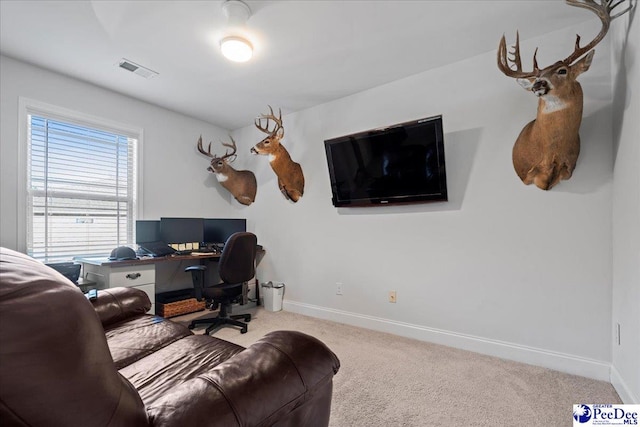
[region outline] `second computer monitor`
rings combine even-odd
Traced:
[[[203,236],[204,227],[203,223],[205,219],[199,218],[166,218],[162,217],[160,229],[161,236],[161,240],[166,243],[172,244],[191,243],[199,243],[204,241],[204,234]]]
[[[242,232],[246,231],[246,219],[204,219],[204,242],[209,244],[216,243],[225,243],[229,236],[237,232]]]

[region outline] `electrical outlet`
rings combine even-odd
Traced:
[[[396,291],[389,291],[389,302],[392,303],[396,303]]]
[[[339,282],[336,282],[336,295],[343,295],[343,283]]]

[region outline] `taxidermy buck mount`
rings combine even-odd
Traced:
[[[246,170],[235,170],[230,164],[236,157],[236,143],[230,135],[232,144],[227,144],[222,141],[223,146],[231,148],[231,154],[225,151],[225,155],[221,157],[211,154],[211,142],[209,143],[207,151],[204,151],[202,143],[202,135],[197,142],[197,148],[200,153],[212,159],[208,170],[215,174],[217,179],[225,189],[229,191],[239,203],[247,206],[255,201],[257,189],[257,182],[253,172]]]
[[[287,199],[296,202],[303,196],[304,188],[304,178],[301,166],[292,160],[287,150],[281,143],[284,134],[284,130],[282,124],[281,109],[277,118],[274,114],[273,109],[269,106],[270,114],[263,114],[255,120],[255,126],[261,131],[268,135],[251,149],[252,154],[268,155],[270,164],[278,179],[278,183],[280,190]],[[269,123],[270,119],[275,125],[273,130],[269,130]],[[265,127],[262,126],[262,120],[266,120]]]
[[[526,186],[532,183],[544,190],[549,190],[561,180],[566,180],[570,178],[575,167],[580,149],[579,130],[582,118],[583,104],[583,96],[581,85],[575,80],[579,75],[589,69],[594,53],[593,49],[605,36],[609,28],[611,20],[629,11],[632,5],[612,17],[611,12],[626,0],[565,0],[568,5],[588,9],[597,15],[601,21],[602,26],[600,31],[593,40],[580,48],[580,35],[576,36],[574,52],[566,58],[540,70],[536,58],[537,48],[533,57],[533,71],[529,72],[522,71],[519,47],[519,33],[511,52],[507,52],[505,37],[500,40],[497,57],[498,68],[507,76],[515,78],[524,89],[532,91],[539,99],[536,119],[527,124],[522,130],[514,145],[512,154],[515,171]]]

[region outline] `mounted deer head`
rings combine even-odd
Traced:
[[[244,205],[249,205],[255,201],[257,189],[257,182],[255,176],[251,171],[243,170],[239,171],[234,169],[230,164],[236,157],[236,143],[230,135],[232,144],[221,143],[222,145],[231,149],[231,154],[225,151],[225,155],[221,157],[211,154],[211,143],[209,143],[207,152],[203,150],[202,139],[201,135],[197,143],[197,148],[200,153],[212,159],[208,170],[215,174],[218,181],[226,189],[231,193],[238,202]]]
[[[268,135],[251,149],[252,154],[268,155],[270,164],[278,179],[278,183],[280,190],[287,199],[297,202],[303,194],[304,190],[304,178],[301,166],[292,160],[287,150],[281,143],[284,133],[280,109],[278,118],[273,114],[273,109],[269,105],[270,114],[263,114],[255,120],[255,126],[261,131]],[[269,130],[269,121],[274,121],[274,126],[272,130]],[[262,120],[266,120],[265,126],[262,126]]]
[[[589,69],[594,53],[593,49],[605,36],[609,28],[611,20],[627,12],[633,5],[612,17],[611,12],[626,0],[600,0],[599,3],[593,0],[565,0],[568,5],[584,8],[593,12],[600,18],[602,25],[600,32],[593,40],[580,48],[580,35],[576,36],[574,52],[566,58],[540,70],[536,60],[537,48],[533,57],[533,72],[522,72],[518,34],[512,51],[508,53],[504,35],[499,44],[497,59],[498,67],[506,76],[515,78],[522,87],[533,92],[539,99],[537,117],[523,128],[514,145],[512,154],[514,167],[521,180],[527,185],[532,183],[544,190],[550,189],[561,180],[569,179],[575,167],[580,149],[579,127],[581,123],[583,107],[583,93],[577,77]]]

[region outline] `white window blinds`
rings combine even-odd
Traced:
[[[27,253],[46,262],[70,259],[74,256],[101,255],[108,254],[115,247],[134,243],[134,229],[136,214],[136,153],[137,139],[128,135],[84,126],[30,113],[28,117],[28,190],[27,213]]]

